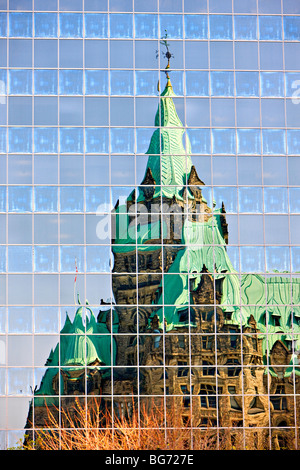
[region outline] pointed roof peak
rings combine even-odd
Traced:
[[[174,92],[173,87],[169,76],[167,79],[167,81],[165,87],[160,96],[163,97],[167,95],[176,96]]]

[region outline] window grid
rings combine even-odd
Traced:
[[[32,179],[30,184],[22,185],[11,183],[9,183],[10,178],[9,169],[9,160],[10,156],[7,152],[6,161],[6,185],[5,183],[6,191],[6,205],[3,214],[5,214],[6,222],[5,235],[6,233],[6,242],[7,248],[27,245],[32,248],[32,266],[34,266],[34,252],[36,243],[34,238],[35,230],[35,214],[46,214],[43,211],[37,212],[31,209],[29,212],[26,212],[31,218],[32,241],[29,243],[20,244],[20,242],[16,243],[9,243],[10,236],[9,229],[9,215],[14,212],[8,211],[9,197],[9,190],[19,186],[34,189],[44,185],[35,183],[34,177],[35,171],[35,160],[34,156],[39,154],[34,154],[31,150],[26,153],[32,156]],[[285,139],[285,145],[287,145],[287,149],[284,153],[286,161],[286,176],[287,180],[286,184],[271,185],[271,187],[278,188],[286,187],[288,195],[287,203],[288,211],[282,211],[282,213],[287,215],[288,225],[288,232],[289,236],[287,242],[278,244],[278,246],[286,246],[289,250],[289,259],[292,260],[292,248],[294,244],[291,239],[292,228],[291,223],[291,214],[297,214],[299,211],[290,211],[290,187],[298,185],[289,184],[289,177],[288,156],[290,151],[288,143],[289,129],[294,130],[299,126],[288,126],[287,107],[288,101],[291,98],[286,95],[287,91],[286,82],[284,85],[284,96],[281,97],[284,103],[284,126],[275,126],[284,131]],[[229,246],[238,247],[240,253],[241,251],[241,247],[250,245],[248,243],[244,243],[240,238],[240,230],[239,228],[242,223],[241,221],[240,214],[247,214],[247,212],[239,211],[239,199],[240,195],[239,191],[240,187],[239,182],[239,158],[240,154],[236,150],[234,151],[236,172],[236,184],[224,185],[222,186],[237,188],[236,192],[237,208],[236,212],[232,212],[236,214],[237,222],[238,237],[237,242]],[[259,87],[260,93],[258,98],[259,100],[259,125],[251,127],[251,129],[259,129],[261,137],[260,142],[260,152],[257,154],[261,161],[261,174],[264,175],[264,160],[266,154],[263,145],[263,131],[266,129],[274,129],[274,126],[263,126],[262,123],[262,111],[261,107],[262,101],[261,89]],[[81,187],[85,190],[83,191],[84,201],[84,209],[78,213],[82,215],[86,214],[86,193],[85,189],[93,185],[86,183],[86,157],[93,154],[85,151],[86,147],[86,133],[83,131],[83,151],[77,153],[83,156],[83,184],[75,183],[70,183],[70,186]],[[213,132],[216,127],[216,129],[220,126],[214,126],[212,122],[213,113],[212,106],[212,99],[216,100],[217,99],[211,92],[207,95],[209,103],[209,124],[205,126],[199,126],[199,128],[207,128],[210,132],[211,142],[213,142],[214,133]],[[274,243],[270,243],[266,238],[265,214],[274,214],[271,212],[265,212],[264,191],[262,191],[263,209],[261,212],[262,216],[263,232],[263,239],[261,243],[253,243],[253,246],[264,246],[262,247],[274,246]],[[72,211],[66,212],[62,212],[60,209],[54,212],[58,216],[57,233],[57,243],[42,243],[46,246],[55,246],[63,248],[65,245],[61,239],[60,227],[62,214],[72,214]],[[6,141],[9,142],[9,133],[11,128],[22,129],[31,129],[31,133],[32,143],[34,141],[36,126],[28,125],[9,125],[1,125],[1,130],[5,128],[6,134]],[[133,111],[133,125],[127,127],[135,129],[147,129],[154,130],[149,126],[140,126],[136,114],[136,102],[137,96],[148,96],[146,95],[140,95],[133,93],[131,96],[134,102]],[[246,98],[241,98],[234,94],[231,98],[234,102],[234,124],[231,126],[226,126],[227,129],[233,128],[236,142],[238,142],[238,132],[239,128],[237,124],[237,109],[236,105],[238,100],[243,100]],[[60,183],[61,177],[60,169],[61,158],[64,153],[57,151],[58,158],[57,173],[57,184],[52,184],[46,185],[58,189],[58,195],[62,195],[61,191],[65,185]],[[188,121],[187,98],[194,95],[187,95],[185,92],[181,95],[184,103],[183,109],[185,126],[189,129],[197,129],[197,126],[190,126]],[[122,186],[126,188],[133,186],[137,188],[140,184],[137,175],[137,156],[143,153],[143,152],[136,153],[135,151],[131,153],[134,155],[134,185],[124,183]],[[70,272],[68,271],[63,271],[59,268],[55,274],[58,278],[58,301],[55,305],[64,307],[69,305],[60,302],[61,295],[60,290],[62,285],[60,281],[63,274]],[[139,39],[135,37],[135,29],[133,28],[133,38],[121,38],[124,42],[133,40],[133,64],[132,68],[122,68],[122,70],[145,70],[142,68],[136,68],[135,65],[135,53],[134,55],[135,43],[139,41]],[[111,102],[110,98],[111,94],[109,92],[108,97],[108,126],[92,126],[101,129],[102,127],[106,129],[107,128],[110,134],[113,127],[121,128],[119,127],[125,128],[128,126],[111,126]],[[283,3],[281,1],[281,12],[270,14],[269,12],[267,16],[281,19],[282,29],[281,33],[283,38],[285,37],[284,24],[285,15]],[[109,165],[109,182],[103,185],[109,187],[118,187],[118,185],[112,182],[112,172],[111,163],[114,156],[114,151],[113,153],[110,147],[107,152],[110,164]],[[290,69],[285,68],[284,40],[279,41],[279,43],[281,42],[283,54],[283,68],[274,70],[272,68],[272,72],[283,72],[283,80],[286,81],[287,73],[297,73]],[[83,235],[83,243],[70,244],[76,248],[82,247],[87,249],[89,245],[87,238],[87,232],[86,217],[82,217],[84,226]],[[32,271],[25,275],[23,271],[13,271],[13,272],[27,277],[31,277],[32,280],[31,285],[31,296],[33,300],[35,297],[35,275],[36,271]],[[214,176],[213,160],[217,155],[211,147],[209,152],[207,153],[210,159],[210,172],[212,180],[211,188],[213,189],[219,186],[214,184],[213,174]],[[83,252],[84,268],[82,272],[78,272],[80,276],[83,276],[84,280],[83,288],[85,293],[87,292],[87,274],[91,275],[93,273],[88,273],[86,269],[86,251],[84,248]],[[55,95],[52,95],[58,98],[57,115],[57,126],[46,126],[52,128],[63,129],[65,125],[60,126],[60,101],[63,94],[59,93]],[[6,66],[0,69],[6,73],[8,84],[9,71],[15,69],[9,65],[9,41],[7,41],[7,59]],[[7,269],[6,265],[3,272],[6,279],[6,299],[10,299],[9,284],[10,273]],[[90,126],[86,125],[84,108],[85,106],[85,100],[83,99],[82,125],[71,127],[87,130]],[[32,325],[35,325],[35,314],[34,307],[39,306],[39,303],[34,303],[30,302],[25,304],[31,307]],[[211,68],[210,59],[211,55],[208,53],[208,64],[207,71],[211,78],[211,73],[220,71],[220,68]],[[260,78],[265,71],[260,69],[259,65],[260,59],[260,41],[256,40],[257,44],[258,58],[258,71]],[[177,70],[185,72],[187,70],[185,66],[186,64],[186,48],[183,46],[183,67],[175,70],[174,75]],[[31,119],[33,124],[35,121],[34,103],[36,96],[43,96],[41,95],[34,95],[32,92],[32,99],[31,97],[32,106]],[[28,70],[35,71],[34,54],[34,42],[32,39],[32,60],[31,67],[28,67]],[[227,13],[223,13],[220,15],[231,17],[233,21],[234,16],[247,16],[246,13]],[[188,396],[190,397],[191,409],[193,408],[192,393],[191,394],[192,386],[192,379],[191,374],[189,376],[190,392]],[[185,36],[184,21],[183,23],[183,34],[182,39],[183,45],[187,41],[196,41]],[[139,326],[137,329],[137,353],[139,358],[139,336],[143,336],[143,333],[139,332]],[[166,382],[165,375],[167,367],[172,367],[166,364],[163,360],[164,382],[164,390],[166,386]],[[259,12],[255,14],[252,12],[248,15],[257,17],[257,25],[260,19],[264,14]],[[211,40],[209,31],[210,25],[208,21],[208,42],[207,46],[210,51],[210,46],[214,41]],[[3,308],[7,309],[7,316],[9,308],[15,304],[13,303],[2,302]],[[8,346],[8,341],[10,334],[6,328],[5,331],[5,335],[7,339],[6,344],[7,344],[6,355],[9,355]],[[83,63],[82,70],[85,70],[85,57],[84,48],[83,46],[82,63]],[[157,12],[152,12],[157,14],[159,19],[161,15],[168,14],[159,10],[159,4]],[[236,71],[235,65],[235,54],[233,53],[233,67],[227,70],[233,71],[232,70]],[[190,365],[192,364],[191,347],[191,342],[189,342],[189,353]],[[62,67],[57,67],[58,84],[59,82],[60,71],[65,69]],[[6,122],[9,123],[9,109],[7,105],[6,110]],[[11,365],[7,365],[5,369],[8,375],[9,369],[14,369],[15,366]],[[215,344],[217,344],[217,337],[223,333],[215,332],[214,337]],[[32,357],[35,357],[35,350],[34,341],[32,341]],[[110,61],[110,54],[108,53],[108,65],[107,70],[111,72]],[[112,198],[112,193],[110,190],[109,194],[110,202],[110,206],[115,205],[111,198]],[[59,41],[57,42],[58,65],[59,63],[59,56],[60,52]],[[134,19],[136,13],[133,6],[132,14],[124,12],[124,14],[132,15],[133,19]],[[110,43],[115,40],[108,36],[108,52],[110,48]],[[215,358],[217,367],[222,367],[217,362],[217,348],[215,348]],[[209,13],[209,19],[219,14],[210,11]],[[264,185],[251,186],[251,188],[256,187],[264,189],[267,185],[263,184]],[[138,245],[135,241],[136,258],[138,259]],[[159,69],[164,67],[162,63],[160,66],[160,62],[164,62],[159,55]],[[108,10],[106,12],[109,19],[114,13]],[[83,43],[88,39],[84,33],[81,39]],[[263,273],[267,273],[267,267],[265,259]],[[182,16],[182,13],[178,12],[172,12],[172,15]],[[25,336],[32,337],[31,333],[26,332],[21,334]],[[85,76],[83,73],[83,90],[85,90]],[[293,273],[291,271],[287,274],[292,281]],[[242,271],[241,266],[241,254],[239,254],[240,272]],[[189,338],[192,334],[190,325],[189,327],[189,332],[187,335]],[[235,41],[227,40],[232,42],[233,50],[234,53]],[[241,365],[242,369],[247,366],[243,364],[243,359],[241,355],[242,364]],[[189,71],[201,71],[204,69],[192,69]],[[137,79],[137,75],[133,74],[134,83]],[[13,432],[8,426],[8,435]],[[184,12],[184,1],[182,1],[182,12]],[[226,39],[222,38],[221,40],[216,42],[226,42]],[[200,13],[195,13],[195,16],[204,16]],[[232,1],[232,11],[234,11],[234,1]],[[58,330],[57,333],[50,333],[56,337],[59,332]],[[295,420],[295,432],[297,432],[297,424]],[[21,366],[20,368],[28,369],[28,366]],[[216,377],[216,386],[218,386],[218,377]],[[296,402],[294,403],[295,409],[295,418],[296,416]],[[118,97],[123,97],[124,95],[118,95],[112,95]],[[233,75],[235,82],[236,78],[236,72]],[[139,290],[139,284],[137,284],[137,294]],[[164,400],[166,400],[166,395],[162,394]],[[272,98],[267,97],[263,100],[269,100]],[[290,307],[293,308],[295,304],[291,303]],[[299,18],[294,13],[292,17]],[[34,364],[32,361],[32,370],[34,370]],[[294,376],[294,391],[296,388]],[[114,400],[114,395],[112,390],[112,400]],[[215,316],[216,314],[216,306],[214,306]],[[243,42],[243,39],[239,39],[238,42]],[[297,40],[291,41],[287,41],[297,43]],[[156,71],[156,68],[150,69],[146,69]],[[94,96],[92,95],[86,95],[82,94],[82,96]],[[44,152],[40,155],[45,155],[48,153]],[[137,314],[137,322],[139,322],[139,317]],[[165,341],[165,336],[163,333],[163,341]],[[254,100],[254,97],[249,97],[249,99]],[[32,19],[34,18],[34,14],[32,11]],[[254,72],[251,68],[248,72]],[[182,78],[186,81],[186,75]],[[31,96],[30,95],[17,95],[20,96]],[[281,98],[273,98],[279,101]],[[94,273],[96,277],[100,273]],[[136,90],[135,84],[132,89]],[[40,304],[41,308],[46,305]],[[58,264],[60,264],[60,260],[58,257]],[[61,328],[63,325],[63,320],[60,326]],[[202,173],[199,170],[200,178]],[[118,153],[122,156],[122,151]],[[241,341],[243,341],[242,334],[241,336]],[[83,30],[85,27],[83,21]],[[21,67],[15,67],[16,70]],[[39,335],[39,333],[34,333],[35,335]],[[113,366],[117,369],[119,366]],[[219,396],[217,392],[217,401]],[[20,432],[22,427],[18,428]],[[257,1],[257,9],[259,5]],[[201,39],[197,42],[197,43],[202,41]],[[103,67],[103,71],[107,69]],[[219,129],[223,129],[222,125]],[[70,151],[70,155],[74,154]],[[96,151],[93,155],[97,155]],[[108,242],[107,246],[111,246]],[[105,272],[101,274],[105,276]],[[139,366],[137,369],[139,374]],[[142,394],[138,393],[138,397]],[[3,430],[7,430],[4,426]],[[248,71],[243,69],[243,72]],[[236,85],[233,89],[236,90]],[[117,334],[122,335],[122,332]],[[271,428],[271,423],[268,427]],[[161,85],[163,82],[161,78]],[[138,400],[138,407],[140,403]],[[269,396],[270,392],[266,395]],[[146,41],[146,38],[142,39]],[[266,158],[272,158],[271,156]],[[276,159],[276,156],[272,157]],[[112,333],[110,337],[113,337]],[[153,365],[148,367],[154,367]],[[266,278],[267,274],[265,274]],[[243,429],[244,433],[245,429]],[[267,310],[267,303],[266,308]]]

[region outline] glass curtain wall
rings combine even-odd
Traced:
[[[30,405],[49,366],[49,353],[55,350],[66,322],[73,324],[79,304],[83,307],[83,330],[68,330],[74,335],[88,336],[87,327],[100,310],[109,312],[128,307],[127,296],[119,305],[115,294],[122,291],[122,281],[113,291],[115,254],[112,248],[111,210],[124,204],[135,190],[137,195],[147,167],[149,142],[157,127],[155,118],[167,81],[165,70],[168,60],[162,38],[166,38],[171,55],[169,76],[174,94],[171,98],[191,146],[191,153],[186,149],[201,181],[202,198],[210,208],[225,208],[228,233],[226,253],[239,280],[244,274],[258,275],[265,280],[278,274],[290,285],[299,281],[300,261],[299,235],[300,231],[300,6],[298,0],[0,0],[0,440],[2,449],[13,446],[23,436]],[[189,386],[185,381],[174,395],[185,395],[184,407],[191,409],[194,392],[200,399],[200,408],[217,410],[214,426],[221,428],[220,416],[225,411],[216,404],[225,394],[237,410],[246,398],[231,385],[218,388],[219,369],[229,365],[208,362],[204,354],[196,368],[202,367],[201,377],[214,376],[214,386],[207,381]],[[281,294],[275,301],[277,314],[263,302],[264,313],[272,316],[272,328],[271,348],[279,338],[289,355],[287,366],[296,367],[299,347],[299,296]],[[297,373],[289,374],[291,386],[287,392],[251,389],[252,409],[260,408],[257,396],[284,412],[283,398],[288,394],[293,420],[276,426],[286,426],[298,434],[297,397]],[[143,363],[135,353],[131,366],[138,370],[136,377],[141,377],[145,369],[156,367],[164,384],[159,393],[165,400],[170,391],[167,382],[173,363]],[[113,362],[115,338],[123,332],[107,329],[109,359],[101,363],[110,368]],[[126,272],[138,274],[143,262],[135,237],[136,257]],[[191,385],[194,379],[191,364],[175,362],[178,378],[187,371]],[[161,308],[174,307],[183,291],[176,287],[178,296],[160,300]],[[143,339],[140,315],[129,347]],[[161,256],[173,256],[170,244],[161,237]],[[242,330],[235,326],[227,332],[233,343],[240,340]],[[151,314],[152,300],[130,302]],[[202,341],[218,343],[218,331],[214,328],[210,337],[201,332]],[[268,419],[260,425],[269,431],[275,425],[270,418],[270,405],[265,405]],[[203,265],[195,271],[185,270],[185,278],[194,283]],[[190,326],[182,335],[191,346],[194,332]],[[151,276],[162,275],[163,269],[150,266]],[[135,399],[140,397],[139,382],[136,378]],[[275,358],[272,363],[264,354],[265,366],[276,365]],[[68,392],[59,387],[58,396],[67,396]],[[183,305],[190,311],[190,296]],[[112,381],[110,399],[115,401]],[[166,275],[157,288],[168,282]],[[157,330],[165,337],[168,333],[162,329]],[[86,383],[82,396],[88,396]],[[238,365],[243,370],[243,356]],[[246,413],[242,407],[241,422]],[[252,337],[261,337],[257,330]]]

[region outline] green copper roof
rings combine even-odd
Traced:
[[[190,142],[187,135],[185,135],[186,147],[184,146],[183,139],[185,132],[184,127],[177,114],[173,99],[176,96],[169,80],[161,95],[159,104],[155,119],[155,126],[157,127],[152,136],[149,147],[146,153],[149,157],[145,174],[145,178],[150,169],[156,187],[153,198],[164,196],[171,199],[174,195],[177,199],[182,199],[182,194],[192,167],[192,163],[190,155],[191,151]],[[138,200],[143,200],[144,196],[141,190]],[[193,198],[192,194],[188,191],[188,197]]]
[[[92,367],[96,363],[95,367],[100,370],[106,371],[107,367],[115,363],[116,353],[116,347],[115,340],[112,341],[112,336],[107,327],[105,322],[97,322],[92,310],[88,307],[79,306],[72,323],[67,313],[64,327],[61,329],[59,342],[54,351],[52,350],[45,365],[48,367],[42,379],[41,384],[39,389],[35,391],[35,405],[43,404],[44,400],[41,396],[54,395],[53,384],[53,379],[61,368],[65,371],[84,368],[87,366]],[[114,315],[114,325],[113,332],[117,331],[117,322],[116,315]],[[89,312],[89,316],[84,313],[86,308]]]

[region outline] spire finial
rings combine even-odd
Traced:
[[[170,45],[167,41],[168,37],[167,30],[165,30],[165,35],[161,38],[160,43],[160,44],[166,48],[166,49],[165,53],[164,50],[162,53],[163,57],[167,59],[168,60],[167,65],[165,68],[165,72],[168,82],[167,81],[167,86],[171,86],[169,73],[170,69],[170,60],[173,56],[174,57],[169,48],[171,46]],[[157,52],[157,58],[158,56],[158,50]]]

